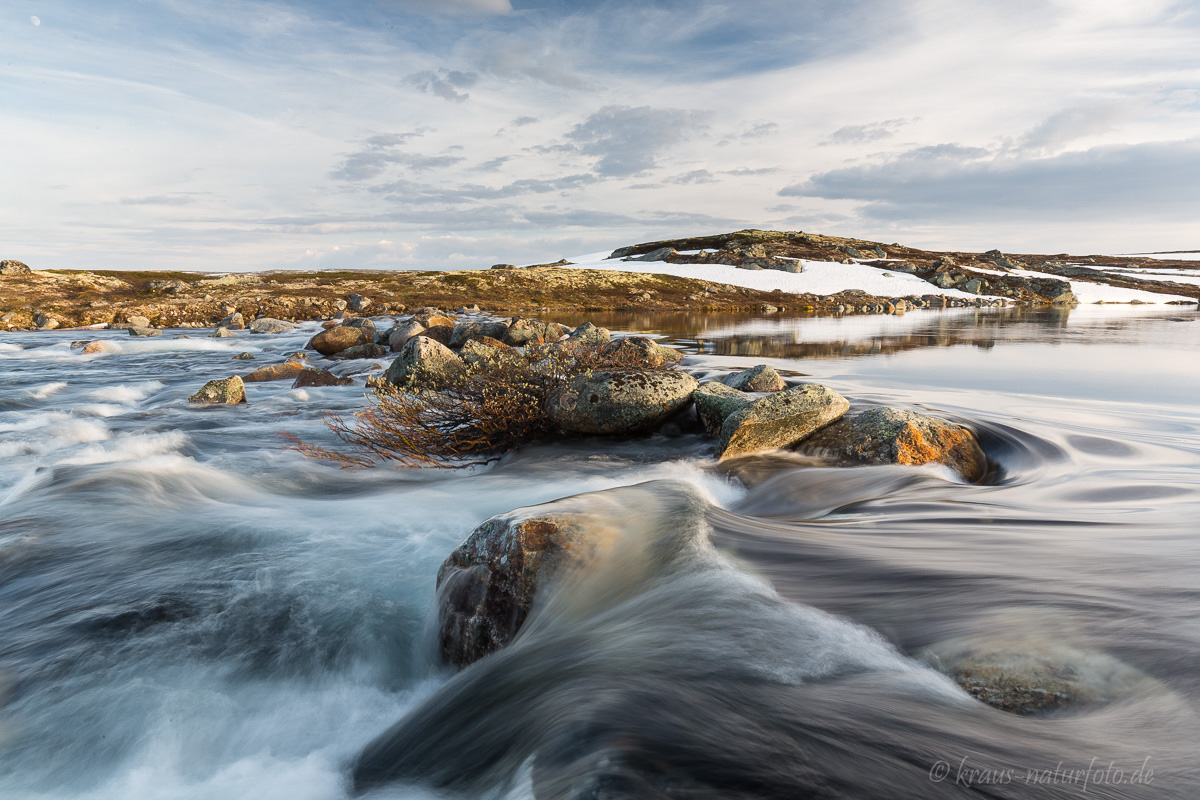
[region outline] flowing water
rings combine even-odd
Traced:
[[[7,334],[0,341],[0,798],[339,798],[361,789],[370,797],[659,798],[1195,797],[1200,749],[1200,319],[1194,309],[1080,308],[1067,312],[967,311],[837,319],[592,316],[616,329],[655,333],[689,353],[683,367],[705,377],[763,362],[830,385],[856,404],[891,403],[958,418],[977,429],[994,466],[985,484],[966,485],[939,468],[835,468],[783,453],[714,465],[709,441],[689,435],[535,446],[477,471],[340,470],[287,449],[283,431],[328,443],[320,409],[353,410],[362,388],[291,389],[287,383],[249,384],[247,407],[190,407],[185,398],[207,380],[278,360],[302,346],[312,330],[269,336],[140,339],[105,331],[109,352],[81,357],[69,344],[83,332]],[[577,500],[620,536],[600,564],[555,586],[511,647],[455,675],[436,664],[431,623],[437,569],[448,553],[485,517],[515,508],[620,487]],[[1007,714],[974,700],[936,669],[964,648],[978,652],[1043,655],[1064,665],[1096,702],[1042,718]]]

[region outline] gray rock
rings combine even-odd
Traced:
[[[436,341],[425,336],[416,336],[408,341],[385,373],[385,380],[396,386],[404,387],[416,380],[422,384],[429,383],[436,384],[450,379],[463,368],[463,362],[453,351]]]
[[[161,336],[162,330],[151,328],[140,326],[132,326],[127,329],[130,336],[146,337]]]
[[[133,316],[128,316],[126,320],[129,325],[146,328],[151,327],[150,319],[144,316],[138,315],[131,315]]]
[[[722,379],[722,383],[732,388],[746,392],[776,392],[786,389],[787,385],[775,370],[767,365],[758,365],[752,368],[726,376]]]
[[[549,414],[551,421],[561,430],[568,433],[618,435],[640,432],[656,426],[687,404],[698,383],[690,374],[672,370],[619,369],[598,371],[578,376],[562,391],[549,400]]]
[[[209,336],[209,338],[228,338],[233,336],[230,330],[224,327],[217,327]]]
[[[272,334],[285,332],[293,329],[297,326],[290,322],[267,317],[264,317],[253,320],[248,327],[251,333],[256,334]]]
[[[517,352],[510,346],[504,344],[495,338],[487,337],[482,337],[468,340],[463,346],[459,354],[463,361],[468,364],[485,363],[496,363],[502,365],[505,359],[512,359],[517,358]]]
[[[662,345],[647,337],[637,336],[626,336],[609,342],[601,348],[601,352],[605,357],[617,360],[622,366],[657,367],[680,362],[684,355],[673,348]]]
[[[372,303],[371,299],[358,294],[351,294],[347,299],[347,307],[352,311],[356,313],[363,313]]]
[[[31,269],[24,263],[16,260],[9,260],[0,260],[0,275],[21,275],[31,273]]]
[[[223,327],[232,330],[241,330],[245,329],[245,323],[243,315],[239,312],[232,312],[224,318],[218,323],[218,327]]]
[[[513,318],[502,336],[496,337],[506,344],[514,346],[524,346],[531,343],[555,342],[563,336],[563,328],[556,323],[548,323],[537,319]]]
[[[694,488],[682,482],[657,481],[574,496],[494,516],[476,527],[445,561],[437,574],[437,622],[439,650],[444,661],[460,668],[506,646],[521,629],[534,605],[567,576],[579,577],[569,585],[586,591],[586,580],[603,581],[606,592],[619,591],[621,586],[640,587],[648,576],[677,560],[691,557],[708,543],[707,504]],[[624,566],[615,574],[596,567],[615,559]]]
[[[629,257],[623,260],[653,262],[668,261],[670,257],[677,255],[676,249],[668,247],[663,247],[651,251],[643,255]]]
[[[585,322],[572,331],[568,341],[575,345],[592,346],[599,347],[611,340],[611,334],[608,329],[596,326],[590,322]]]
[[[208,382],[196,393],[188,398],[189,402],[198,403],[223,404],[241,404],[247,402],[242,379],[237,376],[224,379],[218,379]]]
[[[61,323],[56,319],[47,315],[42,313],[34,314],[33,321],[37,330],[53,330],[59,327]]]
[[[745,408],[753,403],[754,399],[745,393],[717,381],[702,383],[692,396],[699,419],[709,437],[714,438],[719,436],[724,421],[732,414]]]
[[[248,352],[243,352],[232,357],[233,360],[254,360],[255,356]]]
[[[767,450],[788,447],[842,416],[850,405],[840,394],[820,384],[801,384],[789,389],[766,396],[747,407],[730,415],[723,424],[717,444],[716,455],[721,459]]]
[[[161,291],[165,293],[177,293],[188,290],[191,286],[190,284],[181,280],[156,280],[151,281],[147,284],[148,288],[153,291]]]
[[[509,326],[504,322],[460,322],[454,326],[449,345],[453,348],[460,348],[468,341],[474,338],[486,337],[498,340],[502,340],[506,333]]]
[[[342,359],[377,359],[385,357],[389,353],[388,349],[380,345],[373,343],[365,343],[359,345],[353,346],[337,353],[336,357]]]
[[[378,334],[375,323],[371,319],[364,317],[347,319],[343,324],[345,326],[355,328],[362,330],[367,338],[367,341],[372,343],[376,341]]]
[[[806,439],[798,446],[803,452],[830,457],[849,464],[887,464],[920,465],[930,463],[940,463],[950,468],[967,480],[974,482],[981,479],[987,471],[987,459],[974,436],[967,428],[945,420],[898,408],[875,407],[853,415],[844,417]]]
[[[788,260],[775,258],[770,261],[767,268],[779,271],[798,274],[803,272],[803,266],[801,261],[797,260]]]
[[[425,326],[415,321],[408,321],[393,328],[388,335],[387,344],[392,352],[399,352],[407,342],[415,336],[423,334],[426,330]]]

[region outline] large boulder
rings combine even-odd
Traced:
[[[252,334],[272,334],[285,332],[293,329],[297,326],[290,322],[268,317],[264,317],[253,320],[249,325],[248,328]]]
[[[236,375],[229,378],[212,380],[205,384],[199,391],[188,398],[189,402],[215,404],[242,404],[247,402],[242,379]]]
[[[585,322],[572,331],[567,342],[572,345],[577,346],[600,347],[611,341],[611,333],[608,329],[596,326],[590,322]]]
[[[378,335],[376,326],[371,319],[364,317],[357,317],[345,321],[343,325],[350,327],[357,328],[363,331],[368,338],[367,341],[371,343],[375,342]]]
[[[292,380],[304,369],[304,365],[297,361],[288,361],[284,363],[266,366],[260,368],[242,377],[243,382],[265,382],[281,380]]]
[[[454,326],[448,346],[455,348],[460,348],[470,340],[482,337],[500,340],[506,334],[508,326],[503,322],[461,322]]]
[[[617,369],[597,371],[574,378],[566,388],[549,400],[549,417],[562,432],[586,434],[619,435],[639,432],[655,427],[687,404],[698,385],[696,379],[687,373],[674,370]]]
[[[426,331],[426,327],[418,322],[411,320],[393,327],[388,333],[387,344],[392,352],[399,352],[407,342],[415,336],[424,334]]]
[[[693,395],[693,399],[699,419],[705,431],[710,438],[717,438],[726,419],[732,414],[745,408],[754,402],[754,398],[741,391],[719,382],[705,382],[699,386]]]
[[[621,365],[648,367],[653,368],[677,363],[684,357],[679,351],[662,345],[647,337],[639,336],[627,336],[610,342],[601,347],[601,354]]]
[[[767,365],[758,365],[752,368],[726,376],[722,381],[725,385],[738,390],[748,392],[774,392],[786,389],[787,385],[779,374],[771,367]]]
[[[767,396],[746,407],[729,415],[723,423],[717,443],[716,455],[722,460],[736,456],[762,451],[788,447],[842,416],[850,405],[840,394],[820,384],[802,384]]]
[[[324,356],[331,356],[354,346],[373,342],[373,336],[369,337],[363,329],[350,326],[340,325],[323,331],[315,336],[307,343],[306,348],[315,350]]]
[[[831,457],[848,464],[893,464],[916,465],[939,463],[951,468],[965,479],[974,482],[980,480],[987,471],[987,459],[971,431],[960,425],[904,409],[885,407],[876,407],[841,419],[804,440],[799,446],[804,452]]]
[[[439,342],[425,336],[416,336],[408,341],[385,373],[385,380],[396,386],[407,386],[416,378],[423,382],[436,383],[450,379],[456,373],[463,369],[463,363],[459,356]]]
[[[427,328],[421,335],[433,340],[443,345],[448,346],[453,335],[453,327],[448,325],[434,325]]]
[[[208,336],[211,338],[227,338],[233,336],[233,335],[229,329],[225,327],[218,327]]]
[[[435,309],[431,311],[425,309],[421,309],[412,317],[412,321],[417,322],[426,328],[430,328],[436,326],[446,326],[452,328],[455,324],[455,318],[441,313]]]
[[[558,323],[546,322],[536,319],[514,317],[510,322],[504,334],[498,338],[506,344],[514,346],[524,346],[528,344],[537,344],[556,341],[563,336],[563,329]]]
[[[694,549],[707,546],[706,504],[694,488],[680,482],[657,481],[575,496],[494,516],[476,527],[439,568],[437,609],[439,649],[445,661],[460,668],[508,645],[518,633],[536,604],[544,603],[556,585],[569,584],[570,596],[577,599],[591,587],[611,598],[623,589],[634,593],[645,588],[645,576]]]
[[[17,275],[28,274],[32,271],[27,265],[22,262],[15,260],[0,260],[0,275]]]

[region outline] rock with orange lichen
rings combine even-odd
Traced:
[[[803,452],[832,457],[845,463],[920,465],[940,462],[971,482],[979,481],[987,471],[987,458],[970,429],[948,421],[907,410],[887,407],[875,407],[854,415],[845,417],[803,440],[798,449]]]

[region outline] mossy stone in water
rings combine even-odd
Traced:
[[[241,404],[247,402],[242,379],[238,375],[229,378],[212,380],[207,383],[196,393],[188,398],[189,402],[198,403],[221,404]]]
[[[718,438],[716,454],[721,460],[739,455],[788,447],[840,417],[847,411],[849,404],[840,394],[820,384],[802,384],[767,396],[728,416],[723,424]]]

